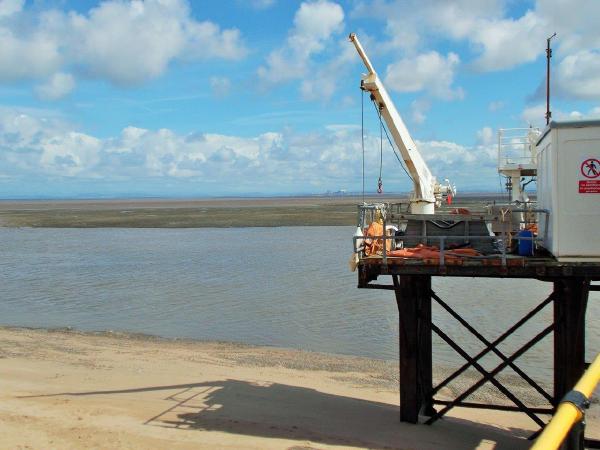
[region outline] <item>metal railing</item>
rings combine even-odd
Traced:
[[[473,240],[488,241],[495,243],[499,253],[489,255],[473,256],[462,255],[463,260],[488,260],[500,258],[502,266],[506,266],[509,252],[509,247],[512,239],[531,241],[533,246],[544,243],[547,239],[549,216],[549,211],[545,209],[511,209],[511,213],[519,213],[526,212],[544,215],[544,236],[513,236],[510,229],[505,229],[498,235],[451,235],[433,236],[424,234],[405,236],[388,236],[386,225],[399,225],[401,221],[405,223],[409,220],[415,220],[425,222],[433,220],[472,221],[495,221],[503,222],[498,216],[490,215],[463,215],[447,214],[434,216],[430,215],[401,214],[396,217],[396,221],[388,221],[387,214],[393,205],[382,204],[374,205],[359,205],[359,228],[364,231],[368,221],[367,216],[370,211],[371,215],[370,220],[375,220],[376,212],[380,210],[382,223],[383,235],[375,236],[353,236],[353,251],[358,254],[360,259],[366,256],[364,252],[364,240],[375,241],[381,241],[381,256],[383,264],[387,264],[388,254],[388,241],[400,241],[405,239],[418,240],[427,242],[431,240],[437,243],[440,254],[439,261],[440,266],[446,265],[446,255],[454,249],[447,247],[447,241],[464,240],[466,244]],[[405,258],[409,260],[418,258]]]
[[[500,129],[498,132],[498,168],[514,165],[530,165],[535,166],[537,163],[537,157],[535,145],[532,138],[539,133],[539,129],[527,128],[512,128],[510,129]]]
[[[593,362],[575,386],[561,401],[553,417],[531,448],[533,450],[541,450],[558,449],[575,424],[579,423],[583,425],[583,419],[585,415],[585,410],[589,405],[589,400],[595,388],[600,381],[600,354],[598,354]],[[577,438],[583,445],[583,434]]]

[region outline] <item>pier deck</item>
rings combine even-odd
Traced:
[[[381,256],[362,257],[358,266],[359,288],[374,288],[375,286],[368,283],[375,280],[381,275],[419,275],[442,276],[506,278],[532,278],[547,281],[552,278],[573,277],[582,277],[592,280],[600,280],[600,263],[580,262],[560,262],[550,257],[512,257],[508,255],[504,266],[500,258],[474,261],[465,260],[458,264],[428,264],[418,259],[412,259],[388,257],[384,260]]]

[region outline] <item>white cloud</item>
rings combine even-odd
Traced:
[[[75,85],[74,77],[70,74],[60,72],[53,75],[46,83],[39,85],[35,88],[36,93],[41,100],[57,100],[67,95],[74,89]]]
[[[497,179],[496,154],[495,145],[484,145],[480,143],[472,147],[467,147],[453,142],[443,141],[416,141],[418,147],[429,166],[431,171],[437,179],[441,181],[447,178],[456,185],[459,191],[465,191],[477,189],[486,190],[495,189]]]
[[[57,118],[44,117],[44,113],[22,112],[0,108],[0,173],[23,179],[48,180],[59,179],[96,180],[98,189],[124,179],[134,184],[150,179],[157,190],[174,180],[194,186],[202,185],[207,193],[217,190],[221,193],[246,191],[271,193],[337,190],[341,186],[360,191],[362,159],[360,127],[341,124],[332,125],[318,131],[299,133],[287,129],[246,137],[208,133],[179,134],[169,129],[150,130],[129,126],[115,137],[99,138],[77,130]],[[462,190],[482,186],[489,180],[488,187],[495,187],[495,155],[489,128],[479,132],[479,143],[472,148],[446,141],[417,141],[418,147],[433,173],[440,179],[449,178]],[[411,189],[411,183],[400,168],[389,147],[386,143],[383,150],[385,191],[405,191]],[[367,134],[365,143],[367,187],[374,191],[379,168],[379,136]]]
[[[343,29],[344,12],[340,5],[326,0],[318,0],[310,2],[303,2],[295,14],[293,27],[289,33],[284,46],[271,52],[267,58],[266,64],[260,67],[257,72],[260,79],[267,84],[276,84],[302,78],[307,72],[311,56],[324,50],[327,40],[334,34]]]
[[[406,54],[411,55],[422,52],[429,42],[442,38],[458,41],[467,40],[471,45],[472,49],[478,57],[474,65],[481,70],[495,70],[508,68],[523,62],[532,61],[543,49],[539,49],[539,41],[546,32],[544,18],[528,10],[520,18],[505,17],[506,2],[502,0],[459,0],[450,2],[442,0],[399,0],[389,1],[375,0],[371,2],[363,2],[355,14],[366,12],[374,17],[384,20],[389,41],[385,44],[391,48],[399,49]]]
[[[557,86],[562,96],[567,95],[579,99],[600,100],[600,49],[595,50],[583,50],[567,56],[560,63],[556,72],[556,78]]]
[[[0,0],[0,18],[4,18],[12,15],[19,12],[23,9],[26,0]]]
[[[558,35],[552,42],[555,87],[554,93],[564,99],[593,100],[600,99],[600,27],[596,26],[600,13],[600,2],[596,0],[582,0],[575,3],[563,0],[535,0],[522,7],[508,0],[362,0],[357,3],[350,16],[357,19],[370,18],[384,22],[386,39],[372,46],[382,52],[393,52],[401,56],[401,60],[415,64],[419,55],[430,54],[432,45],[440,46],[468,45],[465,51],[461,53],[462,64],[480,71],[492,71],[507,70],[519,65],[539,60],[545,54],[546,40],[554,31]],[[414,82],[408,73],[399,76],[400,86],[404,91],[426,89],[433,80]],[[504,105],[494,102],[489,107],[490,111],[496,111]]]
[[[484,71],[490,71],[508,69],[523,63],[534,61],[543,50],[543,44],[547,31],[544,20],[529,10],[525,15],[517,19],[481,20],[475,24],[469,39],[473,42],[476,48],[480,48],[481,54],[475,62],[475,67]]]
[[[215,59],[238,60],[244,58],[248,52],[243,42],[240,30],[233,28],[223,30],[215,23],[206,21],[202,22],[196,22],[191,20],[186,22],[184,27],[186,40],[183,48],[178,57],[184,60],[200,60]]]
[[[597,24],[600,13],[600,2],[593,0],[579,0],[575,3],[563,0],[538,0],[535,5],[535,14],[542,18],[546,26],[544,37],[549,37],[553,32],[557,32],[557,36],[553,41],[553,46],[560,49],[560,53],[567,55],[585,49],[597,48],[600,44],[600,29]]]
[[[545,104],[538,104],[525,108],[521,114],[521,117],[527,126],[542,127],[545,125],[545,120],[546,108]],[[553,111],[554,118],[556,118],[557,112]]]
[[[162,75],[170,64],[176,61],[197,61],[207,59],[238,59],[244,57],[247,52],[238,29],[221,29],[217,24],[207,21],[199,22],[193,18],[187,0],[153,0],[124,2],[115,0],[107,0],[85,13],[54,10],[22,9],[22,2],[3,2],[0,13],[7,17],[0,21],[0,80],[42,79],[50,77],[58,72],[73,69],[75,74],[104,79],[119,85],[134,85]]]
[[[356,52],[353,46],[349,45],[346,39],[338,42],[338,50],[335,57],[325,63],[320,64],[318,69],[312,71],[309,77],[302,81],[300,90],[302,95],[305,100],[322,100],[326,101],[330,100],[335,93],[340,79],[344,79],[350,77],[348,70],[351,64],[356,61]]]
[[[561,121],[570,120],[587,120],[600,118],[600,106],[594,107],[586,112],[576,111],[564,111],[551,106],[552,120],[557,120]],[[531,125],[542,129],[545,125],[546,104],[539,104],[525,108],[521,114],[521,117],[527,126]]]
[[[553,42],[555,58],[560,59],[584,51],[590,51],[600,46],[600,29],[597,25],[597,19],[600,15],[600,2],[593,0],[581,0],[575,5],[571,2],[563,0],[536,0],[530,8],[515,16],[509,15],[513,2],[506,0],[457,0],[452,2],[441,0],[367,0],[359,2],[352,14],[356,17],[369,16],[385,22],[385,28],[388,39],[379,47],[399,50],[408,57],[425,52],[428,45],[441,39],[468,43],[474,57],[473,66],[482,71],[492,71],[509,69],[520,64],[532,62],[545,53],[545,39],[555,31],[559,34]]]
[[[44,31],[35,31],[25,36],[18,36],[9,29],[0,25],[0,40],[2,44],[0,48],[0,81],[12,81],[26,79],[42,78],[52,74],[59,68],[63,60],[59,52],[58,43],[54,37]]]
[[[413,121],[417,124],[421,124],[425,122],[426,118],[425,113],[431,108],[431,104],[428,100],[422,99],[418,99],[411,102],[411,109],[412,117]]]
[[[457,68],[460,62],[458,55],[451,52],[445,57],[434,51],[426,52],[413,58],[404,58],[388,66],[386,70],[385,83],[391,89],[400,92],[416,92],[425,90],[433,96],[448,100],[465,96],[461,88],[453,89],[452,86]]]
[[[425,160],[432,165],[442,166],[466,163],[470,163],[475,161],[475,155],[465,147],[456,143],[445,141],[436,141],[434,140],[425,142],[421,141],[416,141],[417,145],[422,153]]]
[[[478,145],[486,146],[490,146],[494,144],[495,144],[495,136],[493,130],[489,127],[485,127],[483,128],[477,132],[477,139]]]
[[[41,146],[42,152],[39,160],[40,168],[47,173],[54,175],[69,176],[74,176],[86,171],[89,167],[93,167],[99,160],[99,153],[101,141],[91,136],[82,133],[74,132],[68,132],[63,135],[51,137],[43,141]]]

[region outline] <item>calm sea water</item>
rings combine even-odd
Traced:
[[[213,229],[0,229],[0,324],[33,327],[72,327],[82,330],[117,330],[171,337],[233,341],[387,359],[397,359],[398,321],[393,292],[356,289],[356,274],[350,272],[347,264],[351,251],[353,227],[283,227],[279,228]],[[528,280],[435,278],[434,290],[492,340],[550,293],[551,284]],[[550,374],[552,340],[550,335],[519,360],[521,365],[546,375]],[[600,350],[600,293],[591,293],[587,316],[588,324],[587,348],[588,358]],[[483,348],[446,313],[434,306],[434,318],[448,334],[474,353]],[[539,319],[508,340],[502,350],[512,352],[551,320],[551,308],[547,307]],[[440,340],[434,340],[434,364],[448,366],[463,361]]]

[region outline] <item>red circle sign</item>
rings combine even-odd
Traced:
[[[591,158],[584,161],[581,166],[581,172],[584,177],[593,179],[600,176],[600,160],[593,158]]]

